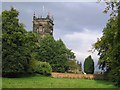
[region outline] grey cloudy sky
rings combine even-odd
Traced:
[[[96,64],[97,63],[98,57],[96,54],[97,53],[92,54],[89,52],[87,51],[90,50],[92,48],[92,44],[96,42],[97,38],[99,38],[102,34],[102,29],[104,28],[109,17],[109,15],[102,12],[103,11],[105,7],[105,3],[86,2],[70,2],[72,3],[66,2],[44,2],[23,2],[15,3],[11,2],[11,3],[4,2],[3,5],[2,9],[5,10],[5,9],[9,10],[11,6],[12,6],[17,9],[20,13],[19,19],[20,17],[20,22],[24,23],[26,27],[25,27],[28,31],[32,30],[32,17],[34,12],[37,14],[35,15],[40,17],[41,15],[45,16],[49,11],[54,18],[54,38],[57,39],[61,38],[64,42],[68,48],[72,49],[76,56],[76,59],[82,62],[83,62],[85,58],[89,55],[93,55],[92,56],[94,60]],[[43,7],[44,5],[44,9],[43,11]]]

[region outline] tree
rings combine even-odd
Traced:
[[[94,62],[92,58],[91,59],[91,55],[87,57],[84,62],[84,72],[87,74],[93,74],[94,72]]]
[[[40,48],[39,46],[38,51],[38,60],[51,63],[53,59],[54,55],[55,57],[55,51],[54,53],[55,49],[54,51],[55,47],[55,41],[53,37],[49,35],[47,35],[43,37],[39,43]]]
[[[41,39],[38,34],[31,31],[30,31],[25,34],[26,38],[26,45],[29,49],[31,53],[30,52],[31,60],[37,60],[37,59],[39,55],[38,56],[39,47],[40,47],[39,43]]]
[[[56,54],[54,58],[54,59],[56,63],[52,65],[54,67],[55,71],[60,72],[67,72],[68,70],[68,63],[69,65],[68,61],[71,60],[75,59],[75,56],[73,52],[67,48],[61,39],[57,40],[56,43],[55,47],[56,53],[54,54]],[[56,69],[57,69],[57,70],[56,71]]]
[[[81,68],[80,64],[78,64],[77,65],[76,60],[69,60],[68,63],[68,72],[75,73],[79,73],[79,70],[81,70]]]
[[[106,26],[103,30],[103,36],[94,44],[94,48],[98,51],[98,55],[100,55],[99,62],[103,62],[104,60],[107,64],[105,65],[108,65],[111,69],[110,71],[109,69],[108,75],[109,77],[108,78],[115,82],[115,84],[119,86],[120,84],[120,58],[119,56],[120,52],[120,1],[119,3],[117,2],[111,2],[106,4],[109,6],[105,7],[109,9],[105,11],[109,12],[107,11],[111,8],[112,8],[112,12],[111,13],[110,18]]]
[[[105,60],[109,63],[110,61],[111,63],[110,58],[111,55],[109,54],[111,53],[113,49],[114,43],[116,37],[117,31],[117,26],[116,28],[117,24],[117,23],[116,19],[112,18],[110,19],[109,20],[106,26],[103,30],[103,36],[99,39],[98,40],[94,45],[95,49],[99,52],[98,55],[100,55],[100,58],[99,58],[101,62]]]
[[[81,73],[82,70],[82,62],[79,63],[79,61],[77,61],[78,69]]]
[[[29,63],[31,59],[31,51],[30,46],[28,42],[30,38],[28,40],[27,31],[23,28],[23,24],[19,23],[19,21],[18,17],[19,13],[16,9],[12,8],[10,8],[12,9],[8,11],[6,10],[2,12],[2,70],[3,76],[10,76],[14,77],[18,75],[18,74],[25,73],[26,73],[29,67]]]
[[[68,60],[73,59],[71,58],[75,58],[73,51],[72,53],[71,50],[67,49],[62,40],[55,41],[53,37],[51,35],[47,35],[45,36],[44,36],[41,40],[39,44],[40,44],[39,50],[38,53],[38,60],[45,62],[49,62],[52,67],[52,70],[58,72],[63,72],[67,71],[68,67],[67,64],[68,66]]]

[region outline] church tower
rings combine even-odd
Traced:
[[[34,12],[33,21],[33,32],[36,32],[40,34],[41,35],[43,35],[48,34],[53,35],[53,24],[54,26],[53,21],[53,17],[50,17],[49,13],[44,19],[41,15],[41,17],[36,17]]]

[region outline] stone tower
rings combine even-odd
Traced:
[[[42,16],[40,18],[35,16],[35,12],[34,14],[33,19],[33,31],[39,33],[41,35],[43,35],[48,34],[53,35],[53,24],[54,26],[53,21],[53,17],[50,17],[49,13],[44,19]]]

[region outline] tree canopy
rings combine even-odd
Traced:
[[[112,8],[112,12],[110,16],[111,16],[107,23],[105,28],[103,30],[103,36],[99,39],[98,40],[94,45],[94,48],[98,51],[98,55],[100,55],[99,62],[101,62],[105,61],[107,66],[108,66],[112,69],[109,72],[108,77],[109,75],[109,79],[110,79],[116,83],[116,85],[120,85],[120,4],[117,3],[119,2],[112,2],[107,4],[109,5],[107,6],[110,6],[106,8]]]
[[[3,32],[2,37],[2,67],[3,75],[10,74],[22,73],[27,72],[28,66],[29,68],[30,54],[30,49],[28,47],[28,43],[25,42],[27,41],[26,34],[27,32],[26,31],[23,27],[23,26],[19,21],[18,17],[19,13],[16,9],[12,8],[10,9],[12,10],[8,11],[6,10],[2,12],[2,34]]]
[[[75,57],[74,53],[69,50],[65,45],[61,39],[56,41],[54,39],[51,35],[49,35],[45,36],[45,37],[41,39],[40,46],[38,50],[38,56],[39,54],[38,59],[38,60],[46,62],[49,62],[52,67],[53,71],[61,72],[65,72],[67,69],[68,60],[74,59]]]

